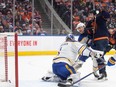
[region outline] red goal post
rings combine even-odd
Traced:
[[[0,33],[0,87],[18,87],[18,80],[19,82],[18,77],[18,37],[16,33]],[[8,40],[11,36],[13,43],[14,41],[14,45],[13,47],[9,49],[8,44],[9,44],[8,41],[10,40]],[[12,52],[12,57],[11,55]],[[10,82],[11,84],[8,83]]]

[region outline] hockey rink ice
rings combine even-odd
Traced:
[[[19,87],[58,87],[57,84],[58,83],[52,82],[45,82],[40,79],[47,73],[47,72],[51,70],[52,60],[54,56],[26,56],[22,57],[23,56],[19,57]],[[90,76],[86,78],[80,82],[80,86],[78,87],[116,87],[116,64],[115,66],[109,67],[107,65],[107,68],[108,80],[104,81],[99,81],[95,79],[93,75]],[[82,77],[92,72],[92,62],[90,57],[79,71],[80,73],[81,71],[81,77]],[[106,60],[106,62],[109,56],[105,56]]]

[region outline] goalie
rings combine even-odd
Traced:
[[[60,49],[57,55],[58,56],[54,58],[53,61],[52,67],[53,73],[49,73],[48,75],[43,77],[42,80],[47,81],[59,81],[57,82],[62,81],[60,82],[65,81],[70,85],[74,83],[73,82],[77,81],[79,78],[80,74],[81,73],[77,72],[76,68],[76,64],[78,63],[75,62],[77,55],[78,54],[88,56],[94,56],[95,58],[99,58],[101,55],[101,53],[97,52],[95,52],[89,49],[84,45],[78,42],[76,42],[73,34],[68,34],[66,37],[66,41],[62,44],[61,45]]]

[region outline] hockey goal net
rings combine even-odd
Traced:
[[[18,43],[17,45],[18,40],[17,35],[16,33],[0,33],[0,87],[18,87],[18,45],[17,47]],[[10,45],[12,41],[12,46],[10,46]]]

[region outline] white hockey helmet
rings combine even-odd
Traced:
[[[69,34],[66,36],[66,40],[70,39],[70,40],[74,42],[75,40],[75,38],[73,34]]]
[[[81,22],[78,24],[77,23],[76,29],[80,28],[81,27],[85,27],[85,24]]]

